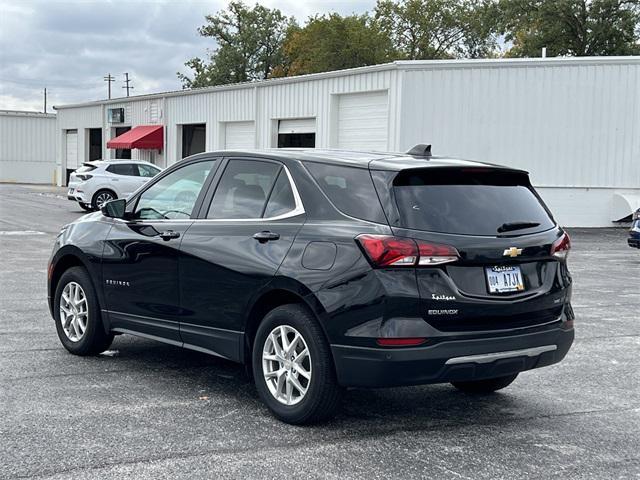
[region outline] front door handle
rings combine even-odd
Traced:
[[[276,240],[280,239],[280,235],[277,233],[272,232],[268,231],[260,231],[262,232],[254,233],[253,238],[257,240],[261,243],[265,243],[269,241]]]
[[[175,239],[180,237],[180,233],[172,230],[168,230],[159,234],[160,238],[162,238],[164,241],[168,241],[172,239]]]

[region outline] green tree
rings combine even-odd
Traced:
[[[395,58],[390,37],[383,32],[368,14],[343,16],[336,13],[311,17],[303,28],[295,26],[289,29],[284,45],[285,61],[280,68],[274,72],[274,76],[296,75],[328,71],[351,68],[387,62]]]
[[[635,0],[500,0],[502,32],[506,40],[512,43],[512,47],[507,52],[507,56],[520,57],[531,57],[540,56],[541,48],[546,47],[549,56],[558,56],[630,55],[640,53],[640,0]]]
[[[201,36],[214,38],[218,47],[208,53],[208,59],[194,58],[184,64],[193,70],[193,77],[177,72],[184,89],[264,79],[269,77],[274,66],[282,64],[284,60],[282,46],[286,33],[294,23],[294,19],[285,17],[278,9],[270,9],[257,4],[252,8],[247,7],[240,1],[229,2],[228,8],[215,14],[206,16],[206,24],[198,29]]]
[[[490,0],[476,1],[466,0],[378,0],[375,10],[375,18],[384,32],[391,37],[394,44],[406,59],[439,59],[460,57],[475,58],[493,55],[497,45],[495,32],[498,19],[495,2]]]

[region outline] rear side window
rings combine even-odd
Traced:
[[[408,170],[399,173],[393,181],[393,193],[400,216],[400,226],[407,228],[453,234],[494,236],[500,234],[534,233],[552,228],[554,223],[548,212],[529,183],[528,176],[518,172],[490,171],[479,169],[443,169]]]
[[[207,217],[211,219],[246,219],[261,218],[264,210],[267,199],[274,186],[281,168],[278,163],[250,160],[230,160],[221,178],[214,195]]]
[[[281,169],[266,206],[263,217],[267,218],[277,217],[295,209],[295,198],[287,175],[283,168]]]
[[[138,171],[135,164],[125,163],[120,163],[116,164],[108,165],[107,170],[108,172],[119,175],[134,176],[138,176]]]
[[[307,162],[305,165],[323,191],[335,206],[342,212],[353,217],[379,223],[387,223],[378,198],[368,169]]]

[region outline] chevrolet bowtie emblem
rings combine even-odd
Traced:
[[[511,247],[509,248],[504,250],[503,255],[504,256],[515,257],[519,256],[522,252],[522,249],[520,249],[515,247]]]

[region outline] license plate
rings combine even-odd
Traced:
[[[519,266],[496,266],[485,268],[489,289],[489,293],[500,293],[524,291],[524,285],[521,271]]]
[[[74,188],[70,188],[68,191],[68,194],[73,194],[74,192]]]

